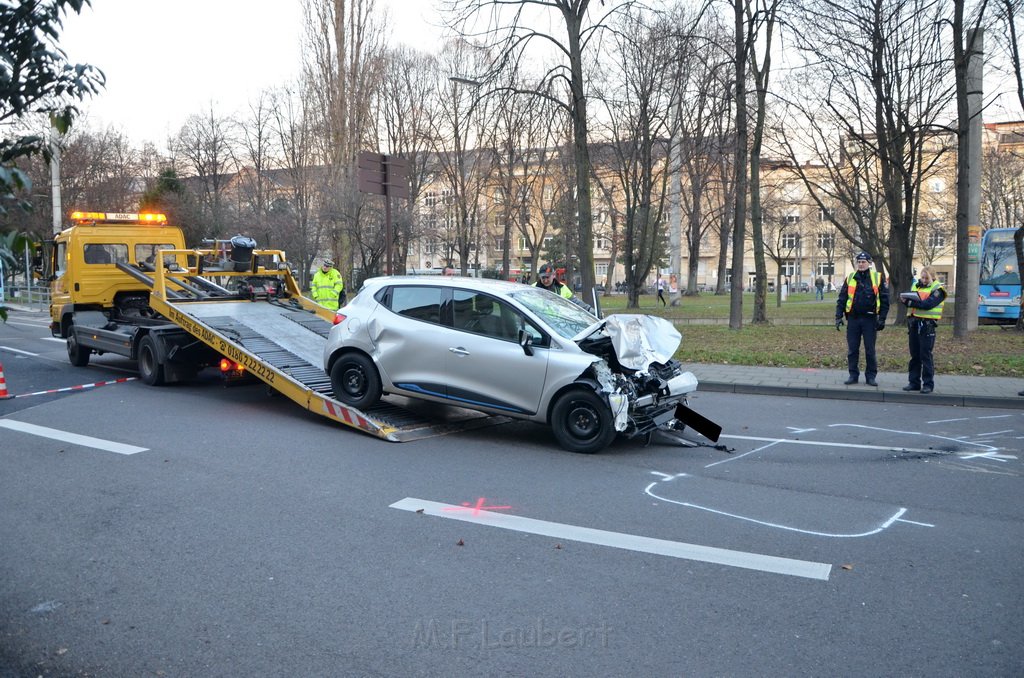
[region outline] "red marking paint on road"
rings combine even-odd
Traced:
[[[449,511],[460,511],[467,510],[471,511],[473,516],[478,516],[482,510],[505,510],[513,508],[507,505],[502,506],[492,505],[485,505],[486,498],[480,497],[474,505],[469,502],[462,502],[461,507],[447,507],[442,510]]]

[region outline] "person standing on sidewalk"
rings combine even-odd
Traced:
[[[864,344],[865,360],[865,384],[876,387],[877,363],[875,348],[877,332],[884,330],[889,304],[889,296],[884,274],[871,268],[872,258],[867,252],[861,252],[856,257],[857,270],[849,274],[844,285],[840,286],[835,315],[835,325],[838,332],[846,319],[847,328],[848,360],[849,378],[843,383],[848,385],[857,383],[859,379],[859,357],[861,340]]]
[[[937,322],[941,318],[946,292],[941,282],[935,279],[932,269],[926,266],[921,269],[912,291],[918,294],[918,299],[899,298],[901,302],[908,307],[909,350],[910,356],[908,385],[903,387],[903,391],[919,391],[923,394],[931,393],[934,389],[934,372],[933,351],[936,335]]]

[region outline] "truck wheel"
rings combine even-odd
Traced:
[[[382,391],[381,380],[377,369],[372,360],[360,353],[347,353],[339,358],[332,367],[330,376],[335,398],[345,404],[358,409],[366,409],[379,401]]]
[[[556,439],[563,448],[572,452],[592,454],[600,451],[609,445],[615,436],[614,422],[611,410],[594,391],[586,388],[575,388],[561,395],[552,408],[551,425]]]
[[[88,365],[91,353],[91,349],[81,346],[78,342],[74,331],[74,327],[72,326],[67,337],[67,352],[71,364],[77,367],[84,367]]]
[[[148,385],[157,386],[161,385],[165,382],[164,373],[164,366],[159,362],[156,342],[152,336],[147,334],[140,341],[138,353],[138,368],[141,380]]]

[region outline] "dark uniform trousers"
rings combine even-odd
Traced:
[[[910,362],[908,369],[910,386],[917,388],[924,387],[934,389],[934,372],[933,351],[936,339],[936,324],[935,320],[908,317]]]
[[[861,339],[863,339],[866,363],[865,368],[865,377],[869,380],[875,378],[877,374],[876,345],[876,325],[877,315],[855,316],[851,314],[847,318],[848,368],[850,376],[855,379],[859,378],[859,356]]]

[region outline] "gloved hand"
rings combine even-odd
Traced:
[[[876,331],[879,332],[883,331],[885,328],[885,321],[884,319],[880,319],[876,321]]]
[[[838,317],[840,318],[836,318],[835,323],[836,330],[839,331],[844,322],[842,317]]]
[[[345,291],[342,291],[339,295],[339,308],[345,306],[347,302],[347,296]]]

